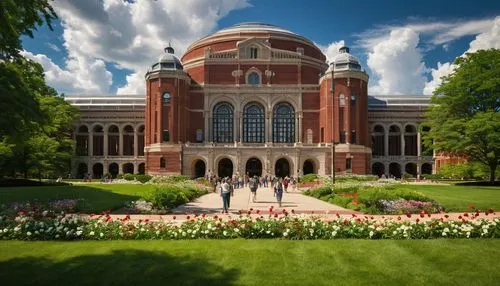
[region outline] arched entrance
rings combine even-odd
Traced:
[[[138,170],[139,174],[145,174],[145,163],[141,163],[140,165],[139,163]]]
[[[233,173],[233,164],[231,160],[227,158],[224,158],[220,160],[218,164],[218,176],[221,178],[227,177],[231,177]]]
[[[282,158],[278,160],[275,165],[275,175],[278,177],[283,177],[290,176],[290,165],[287,159],[283,158]]]
[[[103,165],[100,163],[95,163],[92,168],[93,173],[93,177],[96,178],[102,178],[103,174]]]
[[[399,164],[397,163],[390,163],[389,168],[389,175],[396,178],[401,178],[401,168]]]
[[[119,167],[117,163],[111,163],[108,168],[108,171],[114,179],[117,176],[119,172]]]
[[[432,164],[427,163],[423,163],[425,164],[422,164],[421,169],[421,173],[424,174],[432,174]]]
[[[86,163],[81,163],[78,165],[77,174],[77,178],[80,179],[84,178],[87,174],[88,172],[88,168]]]
[[[206,170],[206,166],[203,160],[197,160],[194,165],[194,176],[195,178],[204,177]]]
[[[385,168],[384,164],[380,163],[381,162],[377,162],[372,165],[372,174],[381,177],[384,173],[385,175]]]
[[[312,174],[314,173],[314,165],[312,161],[310,160],[306,160],[303,165],[303,175]]]
[[[410,163],[406,164],[405,168],[405,172],[413,176],[414,177],[418,176],[417,175],[417,167],[415,163]]]
[[[134,165],[131,163],[127,163],[123,165],[123,173],[133,174],[134,170]]]
[[[246,163],[246,169],[245,173],[250,177],[257,176],[261,176],[262,174],[262,164],[260,160],[256,158],[250,158]]]

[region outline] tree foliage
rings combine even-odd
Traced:
[[[438,152],[464,157],[473,161],[477,161],[489,167],[490,171],[490,180],[495,180],[495,171],[500,162],[500,50],[490,49],[467,54],[463,57],[459,57],[455,62],[457,66],[453,73],[443,78],[442,84],[437,88],[432,99],[432,106],[426,114],[427,120],[425,124],[432,129],[424,134],[424,143]]]
[[[36,30],[36,26],[40,26],[46,23],[50,29],[52,29],[51,22],[57,18],[57,15],[49,3],[49,0],[2,0],[0,3],[0,57],[8,58],[19,57],[19,53],[22,48],[21,35],[26,35],[33,38],[33,30]]]

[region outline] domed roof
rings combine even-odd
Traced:
[[[161,55],[156,63],[151,66],[150,71],[161,70],[182,70],[183,68],[182,64],[179,58],[175,55],[174,54],[174,50],[169,44],[169,46],[165,48],[165,53]]]
[[[348,47],[341,47],[339,50],[339,54],[334,57],[333,62],[335,65],[335,70],[361,70],[361,67],[358,59],[354,56],[349,53],[349,51],[350,51]]]
[[[218,34],[228,32],[254,31],[272,31],[286,33],[288,34],[297,35],[297,34],[283,28],[270,24],[258,22],[243,22],[245,23],[241,23],[219,30],[214,34]]]

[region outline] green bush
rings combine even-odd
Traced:
[[[372,181],[376,181],[380,178],[378,176],[374,175],[351,175],[347,176],[337,176],[336,178],[336,182],[342,183],[345,182],[355,182]]]
[[[401,189],[395,190],[380,188],[370,188],[358,192],[358,201],[363,204],[369,207],[376,204],[380,200],[395,200],[399,199],[412,200],[426,202],[433,202],[433,200],[419,192]]]
[[[307,174],[299,178],[299,182],[313,182],[318,179],[318,175],[316,174]]]
[[[135,177],[133,174],[127,173],[123,175],[122,178],[128,181],[132,181],[136,178]]]
[[[170,185],[166,185],[158,186],[149,192],[143,198],[148,202],[152,203],[153,207],[159,209],[166,208],[170,209],[180,205],[188,202],[202,195],[207,193],[207,190],[198,188],[193,185],[177,185],[174,184]]]
[[[316,188],[307,190],[306,189],[305,194],[319,199],[320,198],[327,196],[331,194],[332,194],[332,189],[329,187],[319,187],[321,188]]]
[[[332,197],[327,201],[329,202],[336,205],[346,208],[348,208],[348,205],[352,202],[352,198],[350,197],[345,197],[336,195]]]
[[[151,180],[152,176],[143,174],[136,174],[135,177],[136,180],[142,183],[145,183]]]

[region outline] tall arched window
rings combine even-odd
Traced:
[[[244,107],[243,116],[243,141],[250,143],[263,143],[265,139],[265,117],[264,108],[259,104],[254,102],[248,104]]]
[[[248,84],[252,85],[256,85],[260,84],[260,77],[258,73],[256,72],[252,72],[248,75],[247,82]]]
[[[223,102],[218,104],[214,107],[213,114],[213,142],[227,143],[233,141],[233,108],[229,103]]]
[[[340,94],[339,99],[339,106],[345,106],[345,96],[344,94]]]
[[[291,143],[295,142],[295,113],[293,108],[290,104],[286,103],[279,103],[274,107],[273,116],[273,142],[278,143]]]

